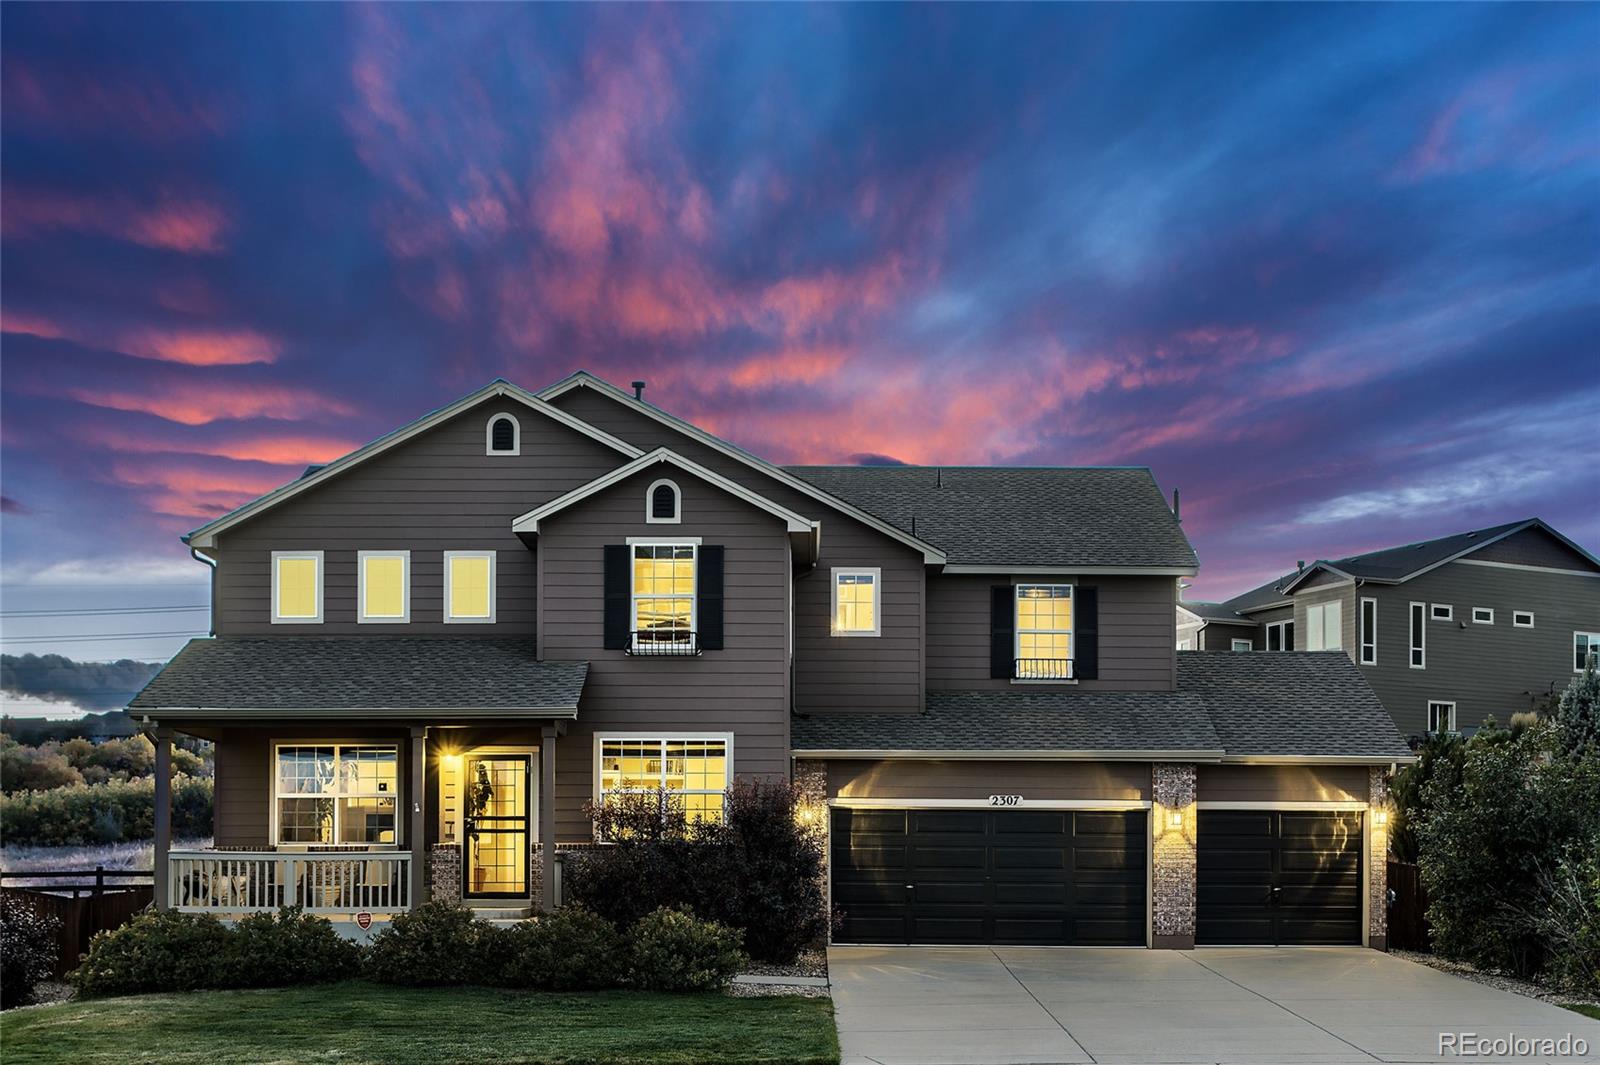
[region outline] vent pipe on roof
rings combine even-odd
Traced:
[[[634,390],[635,399],[642,401],[643,393],[647,383],[643,380],[636,380],[631,382],[631,386]]]
[[[1181,524],[1181,517],[1180,494],[1179,489],[1174,488],[1173,492],[1172,511],[1175,519]]]
[[[1304,560],[1297,560],[1297,572],[1303,572],[1306,564]]]

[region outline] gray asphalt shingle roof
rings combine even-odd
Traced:
[[[1419,570],[1436,564],[1481,544],[1499,535],[1528,524],[1528,519],[1479,530],[1475,530],[1421,542],[1359,554],[1332,561],[1332,565],[1353,576],[1367,579],[1398,581]]]
[[[1280,589],[1298,574],[1291,573],[1275,579],[1225,601],[1222,606],[1235,612],[1255,610],[1276,604],[1287,603],[1292,598]]]
[[[1370,758],[1383,761],[1409,757],[1409,749],[1358,668],[1342,652],[1179,653],[1177,692],[996,691],[929,691],[926,711],[912,714],[831,713],[796,716],[792,723],[792,744],[796,751],[983,751],[1001,755],[1008,751],[1190,752],[1197,757],[1260,755]]]
[[[1258,625],[1257,621],[1242,616],[1224,604],[1206,601],[1180,601],[1180,606],[1191,613],[1207,621],[1245,625]]]
[[[943,550],[952,565],[1196,567],[1197,557],[1148,469],[1117,467],[1059,468],[1013,467],[837,466],[789,466],[790,473]]]
[[[468,637],[297,637],[192,639],[130,703],[130,710],[201,708],[286,711],[397,710],[505,711],[517,710],[575,712],[589,670],[586,662],[537,662],[532,638]]]

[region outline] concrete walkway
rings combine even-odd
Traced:
[[[1384,1062],[1600,1062],[1600,1023],[1558,1007],[1497,990],[1374,951],[1352,948],[1217,948],[1186,952],[1090,948],[983,948],[837,947],[829,950],[830,974],[845,1065],[1017,1065],[1035,1063],[1313,1065]],[[1480,1039],[1577,1037],[1588,1041],[1588,1057],[1547,1054],[1457,1056],[1440,1052],[1440,1033],[1476,1033]]]

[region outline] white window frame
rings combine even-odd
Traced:
[[[1426,630],[1427,604],[1412,600],[1408,606],[1408,667],[1412,669],[1426,669]]]
[[[882,580],[880,567],[834,567],[831,571],[830,620],[830,634],[839,637],[877,637],[881,635]],[[871,630],[847,630],[838,628],[838,614],[840,578],[847,576],[866,576],[872,578],[873,598],[872,606],[874,625]]]
[[[726,771],[724,792],[734,783],[734,734],[730,732],[607,731],[594,733],[592,779],[593,801],[597,807],[603,803],[605,794],[602,787],[603,746],[608,742],[632,742],[649,741],[661,744],[663,768],[662,787],[665,783],[665,746],[670,742],[723,742]],[[677,794],[718,794],[706,789],[684,789]],[[644,789],[623,789],[623,793],[643,793]]]
[[[406,789],[405,767],[399,743],[384,739],[373,740],[313,738],[272,740],[269,745],[270,838],[278,849],[314,851],[363,845],[370,851],[389,851],[405,849],[407,845],[405,834],[409,826],[403,794]],[[379,797],[379,793],[363,794],[347,794],[342,791],[324,794],[294,793],[280,795],[278,774],[279,750],[286,747],[333,748],[335,752],[335,782],[342,780],[339,770],[340,750],[346,748],[372,748],[393,749],[396,753],[395,814],[395,844],[351,844],[340,842],[340,799],[355,797]],[[324,798],[334,798],[333,843],[282,842],[280,838],[279,798]]]
[[[1378,603],[1376,597],[1361,597],[1358,601],[1358,660],[1360,665],[1377,665],[1377,645]],[[1366,606],[1371,603],[1371,627],[1369,632],[1366,623]]]
[[[1266,633],[1264,646],[1267,651],[1274,651],[1272,646],[1273,630],[1277,630],[1278,646],[1275,651],[1282,652],[1292,649],[1286,645],[1292,641],[1288,638],[1290,628],[1295,624],[1292,619],[1267,623],[1265,627]]]
[[[1343,650],[1342,639],[1342,600],[1334,599],[1321,603],[1307,605],[1304,648],[1308,651],[1322,651]],[[1320,646],[1312,647],[1312,638],[1313,628],[1311,620],[1314,611],[1319,614],[1317,627],[1321,632]],[[1328,622],[1330,613],[1336,615],[1333,627],[1333,639],[1337,642],[1332,646],[1328,645]]]
[[[682,515],[682,495],[679,486],[672,479],[662,478],[651,483],[645,494],[645,520],[647,524],[680,524]],[[654,516],[653,500],[657,489],[663,486],[670,487],[673,495],[673,511],[671,516],[663,518]]]
[[[1473,624],[1488,625],[1495,625],[1495,612],[1493,608],[1473,607],[1471,610],[1471,619]]]
[[[1254,650],[1252,641],[1247,639],[1232,639],[1230,642],[1230,650],[1233,652],[1246,652]]]
[[[485,454],[491,456],[520,456],[520,421],[514,415],[504,412],[499,412],[490,416],[485,423]],[[510,450],[496,450],[493,446],[493,431],[495,423],[505,418],[511,422],[513,431],[513,443]]]
[[[1574,663],[1573,673],[1584,673],[1584,666],[1579,664],[1577,659],[1578,641],[1581,636],[1587,640],[1587,648],[1585,654],[1585,663],[1589,655],[1600,649],[1600,632],[1573,630],[1572,659]]]
[[[1531,611],[1514,610],[1512,613],[1512,621],[1513,627],[1535,629],[1535,613]],[[1525,622],[1521,619],[1526,618]]]
[[[1427,723],[1430,727],[1428,731],[1435,734],[1453,734],[1457,733],[1456,713],[1457,705],[1455,701],[1443,700],[1428,700],[1428,719]],[[1431,729],[1433,722],[1433,710],[1435,706],[1442,707],[1448,707],[1446,723],[1448,727],[1442,730]]]
[[[271,623],[276,624],[321,624],[324,620],[325,610],[324,551],[272,551],[270,560],[271,572]],[[316,564],[316,614],[310,617],[284,616],[279,613],[279,560],[313,559]]]
[[[412,589],[410,555],[410,550],[362,550],[357,553],[358,572],[357,611],[358,623],[377,624],[398,624],[409,623],[411,619],[411,593]],[[367,584],[366,561],[374,558],[398,558],[402,560],[402,581],[401,585],[402,613],[395,616],[367,615],[366,590]]]
[[[1190,638],[1183,638],[1178,641],[1176,650],[1181,651],[1189,651],[1193,649],[1193,640]]]
[[[1435,603],[1430,606],[1428,618],[1432,621],[1436,621],[1453,622],[1453,604],[1441,604]]]
[[[1069,582],[1025,581],[1013,585],[1013,670],[1014,675],[1017,671],[1016,663],[1022,660],[1021,647],[1023,634],[1057,634],[1063,631],[1058,629],[1023,628],[1019,622],[1019,606],[1022,600],[1021,589],[1037,587],[1064,588],[1068,591],[1070,626],[1065,632],[1067,636],[1067,671],[1065,677],[1012,677],[1012,683],[1076,683],[1075,668],[1077,608],[1075,585]]]
[[[442,554],[443,577],[443,597],[441,608],[443,622],[449,624],[492,624],[496,622],[498,585],[497,564],[497,550],[446,550]],[[451,561],[455,558],[485,558],[489,559],[488,576],[488,604],[489,612],[486,617],[474,616],[456,616],[451,613],[452,593],[452,574]]]
[[[693,588],[690,594],[689,634],[694,647],[698,651],[698,631],[699,537],[671,539],[664,539],[629,537],[626,541],[628,549],[629,595],[629,631],[628,638],[630,650],[638,651],[640,647],[637,636],[639,629],[637,610],[638,601],[641,597],[635,584],[636,572],[636,563],[635,549],[639,547],[688,547],[692,549]],[[642,597],[655,599],[677,597],[651,594]]]

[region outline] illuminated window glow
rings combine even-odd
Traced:
[[[1025,584],[1016,586],[1016,641],[1016,679],[1070,679],[1072,675],[1072,585]]]
[[[274,552],[272,556],[273,622],[318,623],[322,621],[323,552]]]
[[[453,551],[444,553],[446,622],[493,622],[495,615],[495,576],[496,560],[494,552]]]
[[[670,543],[639,543],[632,546],[632,629],[634,645],[688,643],[692,641],[695,621],[696,570],[697,547],[692,544]]]
[[[836,635],[862,635],[875,636],[880,634],[881,571],[877,569],[837,569],[833,571],[833,615],[832,632]]]
[[[287,845],[321,845],[346,844],[394,845],[397,841],[398,746],[392,745],[279,745],[275,753],[274,802],[277,826],[276,843]]]
[[[358,552],[360,611],[359,620],[363,622],[404,622],[409,620],[409,552],[366,552]]]
[[[645,739],[596,737],[600,750],[600,802],[613,793],[654,793],[662,788],[682,798],[686,814],[690,820],[721,820],[724,813],[725,792],[729,783],[729,740],[725,738]]]

